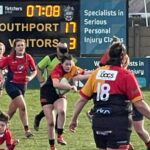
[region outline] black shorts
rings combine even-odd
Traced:
[[[106,149],[107,147],[111,148],[116,149],[123,147],[128,147],[130,140],[131,131],[121,130],[121,132],[118,128],[118,130],[93,130],[94,138],[97,148]]]
[[[132,120],[135,121],[139,121],[143,120],[143,115],[133,106]]]
[[[41,106],[43,106],[49,104],[53,104],[56,100],[60,98],[60,97],[56,92],[55,88],[51,85],[47,84],[49,85],[43,85],[45,86],[41,87],[40,92],[40,96]]]
[[[7,93],[11,98],[12,100],[18,96],[21,95],[25,96],[24,95],[27,87],[26,84],[21,84],[10,82],[7,81],[5,84],[5,88]]]
[[[132,125],[132,121],[131,114],[128,118],[128,116],[119,116],[113,117],[115,116],[107,117],[109,116],[97,118],[93,117],[93,121],[92,122],[94,138],[97,148],[99,148],[106,149],[107,147],[116,149],[119,148],[128,146],[130,139]]]

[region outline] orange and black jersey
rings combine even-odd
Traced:
[[[74,65],[73,67],[72,65],[71,71],[67,73],[64,71],[61,64],[58,64],[53,70],[50,74],[50,75],[46,83],[47,84],[52,83],[52,79],[56,78],[60,80],[63,76],[64,77],[70,81],[72,78],[79,74],[84,74],[84,70],[79,67]]]
[[[91,75],[83,88],[81,89],[80,93],[86,100],[93,99],[94,101],[94,107],[99,109],[98,110],[99,112],[100,110],[102,114],[107,112],[109,114],[124,113],[126,109],[128,113],[129,109],[128,106],[130,100],[133,104],[135,102],[143,99],[143,97],[137,81],[134,75],[134,74],[127,70],[118,66],[110,66],[106,66],[100,67],[94,71]]]
[[[61,64],[58,64],[55,68],[51,73],[51,78],[55,78],[60,79],[63,77],[67,78],[69,80],[76,76],[76,75],[80,74],[84,74],[84,70],[79,67],[74,65],[73,67],[72,65],[71,71],[67,73],[64,71]]]

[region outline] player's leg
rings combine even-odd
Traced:
[[[114,132],[110,133],[107,132],[109,131],[98,130],[94,130],[96,131],[93,131],[95,143],[96,143],[96,148],[97,146],[98,150],[129,150],[129,146],[128,142],[129,143],[130,135],[130,131],[124,132],[120,132],[121,134],[116,133],[118,132],[118,130],[115,134]],[[122,143],[120,142],[119,144],[116,142],[121,141],[122,141],[122,140],[127,142],[127,143],[120,144]],[[116,139],[116,135],[118,135],[117,137]]]
[[[54,123],[55,123],[54,119],[55,113],[54,115],[53,105],[51,104],[45,104],[47,105],[43,105],[43,108],[46,119],[47,121],[48,133],[50,148],[51,150],[56,149],[55,146],[55,136],[54,125],[55,127]]]
[[[28,115],[26,104],[23,96],[21,95],[15,98],[16,100],[16,105],[18,106],[20,118],[24,127],[25,131],[25,136],[28,138],[32,136],[33,136],[33,135],[30,130],[29,128]]]
[[[57,133],[57,125],[58,115],[55,109],[54,112],[55,116],[54,114],[54,121],[55,125],[54,129],[55,127],[55,133]]]
[[[45,116],[47,121],[48,131],[49,142],[50,146],[50,150],[56,150],[55,143],[55,120],[54,107],[54,103],[59,97],[56,93],[55,88],[50,85],[46,86],[43,86],[40,90],[40,99],[41,105],[44,111]]]
[[[129,150],[128,146],[127,148],[117,148],[119,149],[108,148],[105,150]]]
[[[42,109],[36,116],[35,114],[34,121],[34,128],[37,132],[39,129],[40,124],[41,120],[45,117],[44,111]],[[56,115],[55,129],[57,133],[57,121],[58,115]]]
[[[25,101],[23,96],[24,96],[25,91],[26,87],[26,85],[20,84],[11,83],[7,83],[5,87],[6,89],[6,91],[10,97],[11,97],[12,101],[9,106],[8,114],[9,114],[11,118],[15,112],[18,107],[19,111],[20,119],[21,120],[24,127],[25,133],[25,135],[28,139],[31,135],[32,137],[32,134],[29,128],[28,117],[26,105]]]
[[[14,84],[10,83],[7,82],[5,88],[7,93],[11,99],[11,101],[9,105],[8,110],[7,112],[10,118],[11,119],[15,113],[17,109],[17,107],[14,103],[13,99],[17,96],[21,94],[17,92],[19,90]]]
[[[96,144],[97,150],[106,150],[107,146],[107,139],[106,135],[105,137],[102,135],[98,135],[96,130],[93,129],[93,135],[95,143]]]
[[[135,130],[138,135],[144,142],[148,150],[150,150],[150,136],[146,129],[144,127],[144,121],[143,116],[134,106],[133,108],[133,118],[132,116],[133,121],[133,125]]]
[[[66,114],[67,104],[67,100],[65,98],[62,98],[58,99],[56,102],[55,100],[54,106],[56,110],[58,115],[57,124],[57,135],[58,133],[57,142],[60,144],[65,145],[67,144],[63,137],[64,126],[65,124]]]
[[[34,128],[37,132],[39,129],[39,127],[41,119],[44,118],[45,114],[44,116],[44,111],[42,109],[36,116],[35,114],[34,123]]]
[[[15,113],[17,109],[17,107],[12,100],[9,105],[9,107],[7,113],[9,115],[10,119],[12,118]]]
[[[2,96],[3,92],[3,83],[4,82],[0,81],[0,96]]]

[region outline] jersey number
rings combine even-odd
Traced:
[[[110,93],[109,95],[110,88],[110,85],[106,83],[102,84],[98,83],[97,86],[97,96],[96,100],[98,101],[102,100],[100,101],[107,101],[109,98]]]

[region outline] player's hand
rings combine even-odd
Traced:
[[[19,143],[19,139],[15,139],[14,141],[14,145],[18,145]]]
[[[80,81],[80,75],[75,75],[77,76],[73,77],[73,81]]]
[[[69,126],[69,130],[72,132],[75,132],[75,130],[77,126],[77,122],[74,122],[72,121]]]
[[[29,82],[33,79],[29,76],[26,76],[26,81]]]
[[[40,83],[40,88],[44,86],[45,82],[45,81],[41,82]]]
[[[74,85],[71,86],[71,91],[72,89],[75,93],[76,92],[78,91],[76,86]]]

